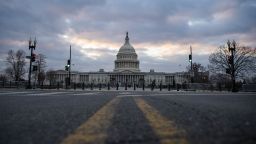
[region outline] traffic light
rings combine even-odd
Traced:
[[[69,66],[67,64],[65,67],[66,72],[67,71],[69,71]]]
[[[192,60],[192,55],[190,53],[189,58],[189,62],[193,61]]]
[[[38,66],[34,65],[33,67],[33,71],[37,71]]]
[[[31,60],[33,62],[34,62],[36,58],[36,54],[32,53]]]
[[[70,66],[70,60],[68,60],[67,63],[68,66]]]

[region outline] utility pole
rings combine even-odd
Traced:
[[[30,89],[32,88],[31,83],[31,74],[32,68],[31,70],[32,66],[32,57],[34,57],[33,50],[35,50],[37,42],[35,37],[35,39],[33,43],[32,42],[31,38],[29,39],[29,43],[30,57],[30,62],[29,71],[28,80],[28,84],[27,88]],[[34,62],[34,59],[33,60]]]
[[[236,45],[236,43],[233,39],[232,44],[228,39],[227,43],[229,52],[231,52],[231,54],[229,63],[231,66],[231,71],[230,71],[232,82],[232,92],[236,92],[235,79],[235,74],[234,59],[234,54],[236,50],[237,43]]]
[[[70,47],[70,52],[69,59],[67,61],[67,65],[65,66],[65,70],[68,71],[68,77],[66,79],[66,84],[66,88],[69,88],[67,86],[70,86],[71,84],[71,44]]]
[[[192,56],[192,47],[190,45],[190,52],[189,57],[189,61],[191,65],[191,83],[193,83],[193,69]]]
[[[70,55],[69,60],[70,64],[69,67],[69,87],[71,84],[71,44],[70,46]]]

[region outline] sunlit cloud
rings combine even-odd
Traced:
[[[28,41],[20,40],[7,39],[3,39],[1,40],[0,38],[0,45],[5,45],[16,46],[21,47],[26,45],[27,43],[28,45]]]
[[[195,26],[200,26],[204,25],[209,24],[206,20],[189,20],[188,23],[188,25],[192,27]]]
[[[104,53],[96,50],[92,50],[88,51],[84,50],[80,50],[81,53],[94,60],[96,60],[104,55]]]
[[[234,10],[232,9],[226,9],[228,10],[220,11],[219,11],[213,14],[214,21],[219,22],[221,22],[229,20],[234,16]]]
[[[140,44],[136,44],[136,46],[144,48],[143,53],[151,57],[161,59],[165,59],[171,57],[171,56],[186,55],[190,53],[190,46],[192,46],[194,52],[198,55],[208,55],[214,51],[215,47],[214,45],[203,44],[199,43],[191,43],[190,45],[181,43],[167,42],[165,43],[158,44],[146,43]]]

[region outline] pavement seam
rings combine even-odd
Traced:
[[[28,94],[25,95],[29,96],[41,96],[52,95],[63,94],[68,93],[66,92],[50,92],[46,93],[38,93]],[[58,95],[58,96],[59,96],[60,95]]]
[[[101,94],[99,92],[91,93],[93,92],[89,93],[76,93],[72,95],[90,95]]]

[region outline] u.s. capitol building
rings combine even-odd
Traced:
[[[116,56],[116,60],[114,62],[114,70],[111,72],[106,72],[102,69],[96,72],[71,72],[71,83],[77,83],[94,84],[94,85],[101,84],[107,84],[114,85],[119,84],[119,86],[123,86],[126,84],[130,86],[134,84],[141,86],[143,83],[147,86],[153,82],[157,85],[170,85],[186,83],[190,83],[190,73],[184,72],[169,73],[161,72],[156,72],[152,69],[148,72],[140,72],[140,63],[138,57],[134,48],[130,43],[128,33],[127,31],[125,39],[125,43],[121,47],[118,52]],[[55,82],[58,82],[65,85],[65,80],[68,76],[68,72],[63,70],[56,70],[55,73]]]

